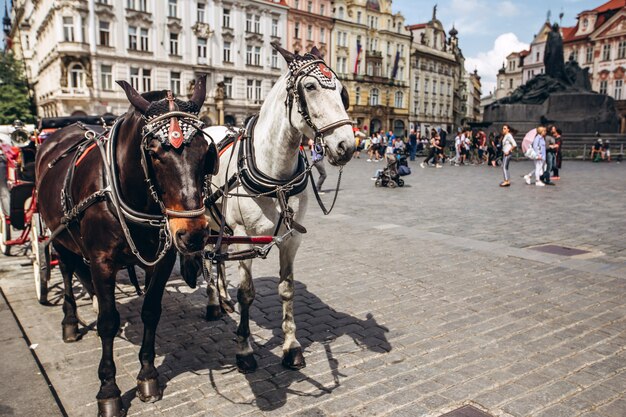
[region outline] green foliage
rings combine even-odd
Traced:
[[[35,111],[32,100],[29,96],[28,87],[23,70],[23,65],[19,60],[18,62],[10,51],[5,51],[0,54],[0,124],[12,124],[17,118],[26,123],[34,123],[35,119]]]

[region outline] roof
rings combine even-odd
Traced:
[[[530,53],[530,51],[528,50],[524,50],[520,52],[520,57],[525,57],[529,55]]]
[[[577,30],[577,26],[573,26],[571,27],[562,27],[561,30],[562,30],[562,34],[563,42],[566,42],[573,39],[575,34]]]
[[[626,7],[626,0],[611,0],[594,9],[593,10],[599,13],[605,12],[607,11],[619,9],[625,7]]]
[[[416,24],[407,26],[407,29],[410,31],[426,28],[427,24],[428,23],[424,23],[420,24]]]

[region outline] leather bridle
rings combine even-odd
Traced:
[[[305,98],[300,85],[300,80],[307,76],[312,76],[318,80],[323,88],[334,90],[337,88],[336,82],[337,77],[336,73],[326,65],[324,61],[320,59],[301,59],[296,58],[290,65],[290,72],[287,81],[287,96],[285,105],[287,106],[290,124],[294,127],[291,116],[294,101],[296,103],[298,112],[306,123],[314,132],[314,141],[323,154],[327,147],[324,138],[325,134],[339,127],[346,125],[352,125],[352,120],[348,118],[336,121],[322,127],[318,127],[313,121],[309,113]],[[317,73],[319,73],[326,78],[326,83],[321,82]],[[325,74],[320,72],[320,68],[328,72]],[[324,84],[329,84],[328,81],[335,81],[329,86]],[[348,104],[344,101],[344,108]]]

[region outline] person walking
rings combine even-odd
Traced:
[[[512,156],[513,151],[517,148],[517,144],[510,132],[510,127],[508,124],[504,124],[502,128],[502,133],[503,137],[502,143],[503,159],[502,166],[503,170],[504,180],[500,185],[500,187],[510,187],[510,182],[509,163]]]
[[[552,136],[554,127],[550,126],[547,130],[547,133],[545,138],[546,148],[546,166],[542,176],[542,181],[547,185],[556,185],[550,180],[550,176],[554,166],[556,165],[556,153],[557,147],[555,138]]]
[[[323,158],[324,158],[322,149],[315,145],[313,139],[309,139],[308,144],[311,150],[311,154],[313,166],[316,168],[319,174],[319,177],[316,183],[316,190],[321,194],[323,194],[322,190],[322,186],[324,182],[327,177],[327,175]]]
[[[532,144],[532,148],[533,148],[537,156],[534,162],[534,171],[524,176],[526,183],[530,185],[531,183],[531,177],[534,172],[535,178],[535,186],[545,186],[545,184],[541,181],[541,177],[543,173],[543,167],[546,157],[546,147],[545,142],[546,128],[543,126],[539,126],[537,129],[537,134]]]

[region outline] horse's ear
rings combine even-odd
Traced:
[[[196,79],[193,94],[190,101],[196,104],[200,109],[204,103],[206,96],[206,82],[207,74],[202,74]]]
[[[294,60],[296,56],[294,53],[290,52],[285,49],[281,47],[277,41],[273,41],[272,43],[271,41],[271,46],[281,54],[288,64],[292,62]]]
[[[321,53],[317,47],[315,46],[314,45],[309,53],[318,59],[323,60],[323,57]]]
[[[150,104],[151,103],[144,98],[127,82],[122,80],[119,80],[115,82],[122,87],[125,92],[128,99],[131,104],[138,110],[143,114],[146,112]]]

